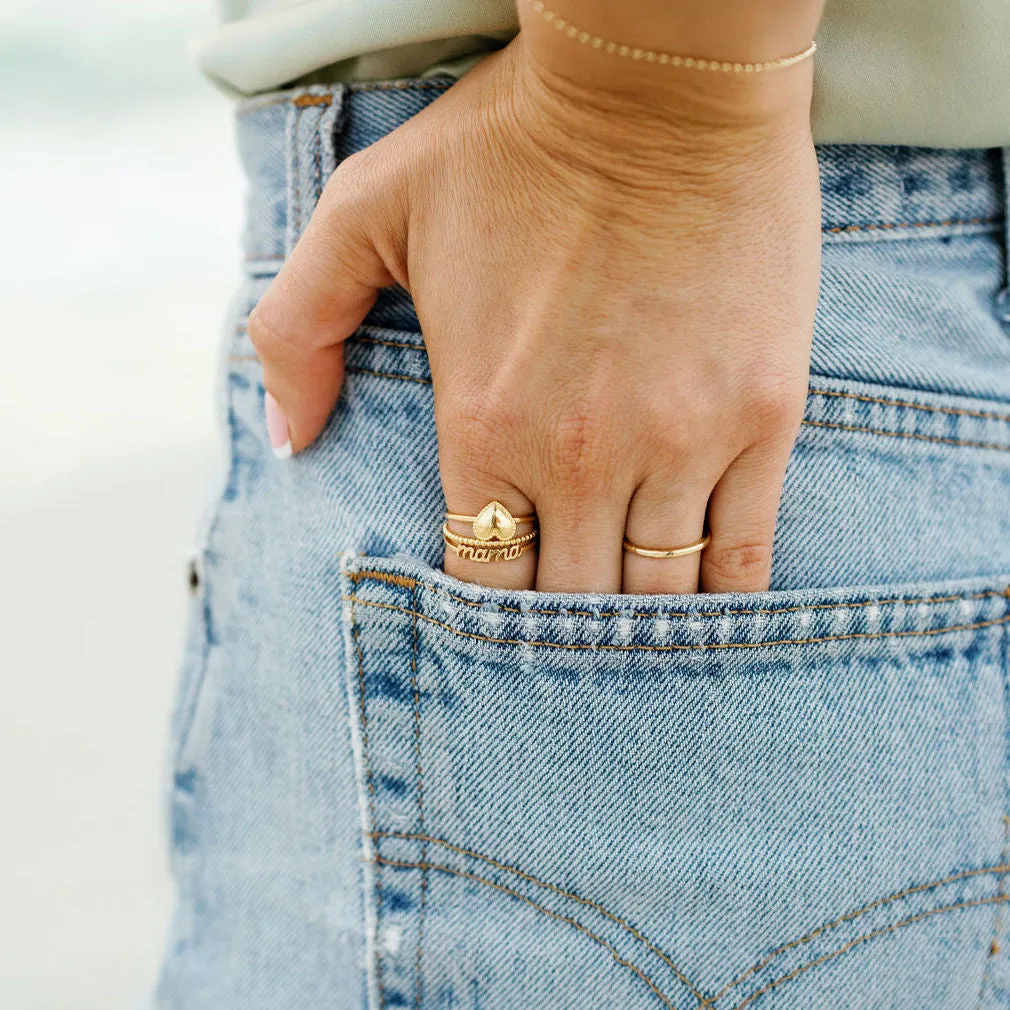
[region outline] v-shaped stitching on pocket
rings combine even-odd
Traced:
[[[941,914],[967,909],[1007,903],[1010,899],[1008,895],[998,895],[990,897],[966,901],[931,909],[854,938],[837,949],[812,960],[802,965],[755,991],[734,1006],[731,1010],[740,1010],[768,992],[810,970],[846,953],[861,944]],[[713,1006],[712,1002],[702,1002],[695,1010]]]
[[[664,951],[627,920],[599,904],[494,858],[440,838],[415,832],[394,832],[374,831],[372,837],[416,841],[443,848],[480,861],[598,912],[612,921],[662,960],[699,1001],[695,1010],[714,1007],[717,1002],[749,978],[763,970],[784,954],[872,911],[898,900],[975,877],[987,875],[1002,875],[1010,872],[1010,865],[1003,864],[964,871],[933,881],[913,886],[874,901],[836,918],[777,948],[728,983],[713,995],[705,996]],[[924,911],[856,937],[835,950],[808,961],[750,994],[731,1009],[739,1010],[771,990],[817,966],[831,960],[868,941],[944,913],[1010,901],[1010,895],[1001,893],[994,896],[955,903]],[[608,949],[617,960],[640,975],[667,1006],[671,1005],[652,980],[635,966],[620,958],[608,943],[581,924],[552,912],[515,891],[479,876],[428,862],[400,861],[377,857],[380,864],[403,868],[432,869],[480,882],[522,899],[536,909],[575,926]]]
[[[556,912],[534,901],[518,891],[479,875],[429,862],[394,860],[375,854],[374,861],[377,865],[403,869],[432,870],[480,883],[520,900],[542,914],[570,926],[594,941],[608,951],[616,962],[638,976],[669,1010],[676,1010],[675,1006],[650,977],[634,963],[623,957],[611,943],[576,920]]]
[[[631,923],[597,903],[519,869],[477,852],[441,839],[420,833],[375,831],[373,838],[392,838],[414,841],[439,846],[462,855],[479,860],[577,903],[593,909],[614,922],[667,964],[676,977],[684,984],[697,999],[704,1000],[705,996],[676,965],[669,956]]]
[[[994,866],[972,869],[930,882],[913,886],[876,900],[820,926],[798,938],[777,948],[727,984],[714,995],[703,1000],[698,1009],[712,1006],[736,987],[765,968],[784,954],[815,939],[840,926],[857,919],[875,909],[908,897],[978,876],[1007,873],[1010,867],[1002,864]],[[776,985],[842,953],[861,942],[945,910],[949,911],[983,902],[969,902],[946,906],[913,916],[909,919],[856,938],[833,953],[806,963],[773,984]],[[738,1004],[735,1010],[756,998],[756,994],[752,994],[744,1003]]]

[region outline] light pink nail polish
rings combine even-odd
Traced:
[[[274,454],[278,459],[285,460],[292,456],[292,449],[288,421],[279,404],[270,393],[266,391],[264,400],[266,424],[270,443]]]

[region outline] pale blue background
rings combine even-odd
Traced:
[[[211,418],[213,370],[220,320],[237,276],[241,184],[233,156],[228,104],[197,77],[184,53],[185,39],[212,16],[207,0],[0,0],[0,692],[0,1006],[7,1010],[106,1010],[129,1005],[152,975],[162,939],[168,894],[158,784],[184,611],[186,557],[214,449]]]

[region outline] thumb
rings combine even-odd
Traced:
[[[283,459],[308,447],[322,431],[340,392],[344,371],[342,342],[356,330],[376,300],[379,290],[403,278],[406,218],[401,194],[381,178],[382,159],[368,150],[345,161],[332,176],[307,227],[290,256],[250,316],[247,330],[263,366],[268,434],[275,455]]]

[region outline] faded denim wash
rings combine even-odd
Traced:
[[[155,1001],[164,1010],[566,1010],[586,1007],[622,1010],[989,1010],[1010,1007],[1008,686],[1010,641],[1010,335],[1007,324],[1004,160],[1000,151],[838,147],[822,149],[824,266],[806,417],[789,467],[778,522],[772,592],[748,596],[634,597],[503,592],[459,583],[440,573],[442,509],[429,367],[416,317],[405,293],[387,292],[347,348],[347,385],[324,436],[293,462],[275,462],[265,439],[262,373],[243,322],[299,236],[333,167],[437,98],[444,81],[303,89],[250,102],[240,109],[239,142],[249,181],[246,278],[227,325],[221,417],[228,460],[192,573],[192,620],[172,739],[171,831],[177,910]]]

